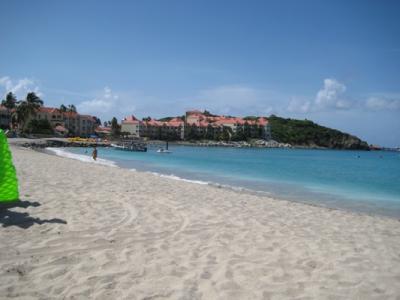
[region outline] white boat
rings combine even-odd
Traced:
[[[157,150],[157,153],[166,153],[164,154],[173,153],[171,151],[161,148]]]
[[[118,150],[130,151],[143,152],[147,152],[147,148],[145,144],[144,143],[128,142],[121,142],[123,143],[115,144],[111,144],[111,147]]]
[[[172,152],[168,150],[168,141],[166,142],[166,146],[165,150],[164,148],[159,148],[157,151],[157,153],[161,153],[166,154],[172,153]]]

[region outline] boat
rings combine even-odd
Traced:
[[[168,141],[166,142],[166,146],[165,150],[164,148],[159,148],[157,151],[157,153],[161,153],[166,154],[172,153],[172,152],[168,150]]]
[[[136,152],[147,152],[147,147],[145,143],[130,141],[128,142],[112,143],[111,146],[112,147],[117,150],[129,151]]]
[[[157,153],[172,153],[172,152],[168,150],[163,148],[159,148],[157,151]]]

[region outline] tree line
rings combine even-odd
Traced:
[[[32,92],[27,93],[25,99],[21,100],[17,100],[16,96],[12,92],[8,92],[4,100],[2,100],[1,105],[5,107],[11,114],[11,123],[18,126],[16,127],[22,132],[28,131],[27,121],[33,116],[35,115],[37,110],[43,105],[43,101],[36,93]]]
[[[354,136],[341,132],[341,131],[321,126],[309,120],[286,119],[272,115],[268,118],[271,126],[272,139],[276,140],[276,141],[293,145],[309,147],[321,147],[335,149],[370,149],[367,143]]]

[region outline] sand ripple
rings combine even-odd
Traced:
[[[38,202],[40,206],[15,207],[8,210],[21,214],[26,213],[35,220],[24,229],[18,221],[13,225],[0,228],[0,298],[52,299],[400,299],[400,222],[393,219],[348,213],[266,198],[205,186],[99,165],[92,165],[69,159],[14,148],[13,153],[21,184],[21,198],[28,204]],[[67,222],[43,222],[39,224],[36,220],[50,220],[55,219]]]

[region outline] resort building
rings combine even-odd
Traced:
[[[59,109],[55,108],[47,107],[40,107],[36,113],[32,118],[38,120],[47,120],[55,131],[63,135],[67,134],[71,135],[82,136],[88,136],[95,133],[94,131],[96,126],[97,126],[95,117],[88,115],[82,115],[76,112],[68,111],[69,112],[64,112]]]
[[[228,135],[229,139],[258,138],[269,140],[271,136],[270,126],[267,118],[263,117],[249,117],[245,118],[213,115],[209,113],[196,110],[186,112],[186,124],[185,122],[186,131],[185,138],[201,138],[203,137],[208,139],[212,138],[216,139],[221,135]]]
[[[109,127],[99,126],[94,129],[96,135],[102,138],[108,138],[110,137],[112,132],[111,127]]]
[[[184,138],[184,121],[180,118],[173,118],[167,121],[160,121],[153,119],[145,119],[141,121],[132,115],[123,119],[121,123],[121,132],[129,133],[131,136],[139,138],[159,139],[170,140],[178,140]]]
[[[195,110],[186,112],[185,119],[178,117],[161,120],[157,120],[149,118],[141,120],[132,115],[124,118],[121,123],[121,132],[136,138],[142,138],[172,140],[195,139],[211,139],[218,140],[222,139],[231,140],[243,140],[247,138],[256,138],[268,140],[271,138],[270,127],[267,117],[251,117],[243,118],[213,115],[207,112],[203,112]]]
[[[122,120],[121,125],[121,132],[124,133],[130,133],[128,134],[134,137],[140,137],[140,121],[137,119],[132,115],[127,117],[126,117]]]

